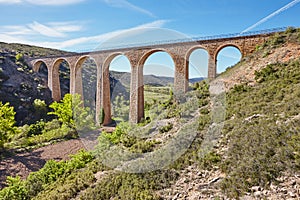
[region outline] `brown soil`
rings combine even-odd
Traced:
[[[65,141],[43,147],[34,150],[29,152],[19,153],[0,161],[0,188],[3,188],[5,186],[6,176],[14,176],[18,175],[23,179],[27,177],[30,172],[38,171],[39,169],[43,167],[47,160],[64,160],[69,159],[69,154],[74,154],[80,150],[85,148],[82,142],[78,139],[73,140]]]

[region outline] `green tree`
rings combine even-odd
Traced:
[[[44,100],[36,99],[35,99],[33,103],[33,106],[35,111],[35,115],[39,117],[37,118],[44,119],[45,119],[47,115],[47,109],[48,111],[47,105]]]
[[[3,104],[1,101],[0,104],[0,149],[3,148],[4,143],[8,141],[17,131],[17,129],[15,126],[15,115],[14,108],[10,106],[9,107],[9,103]]]
[[[93,120],[92,115],[89,114],[89,108],[85,108],[83,105],[83,101],[81,100],[81,96],[78,94],[73,95],[69,94],[66,94],[63,99],[59,102],[53,102],[49,107],[53,109],[53,111],[48,113],[50,115],[56,115],[61,123],[68,126],[69,127],[75,129],[79,129],[88,128],[86,127],[92,128],[93,126]]]

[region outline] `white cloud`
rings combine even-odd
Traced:
[[[146,28],[160,28],[165,25],[164,24],[168,22],[167,20],[158,20],[153,22],[140,25],[132,28],[126,29],[117,30],[112,32],[107,33],[94,36],[85,37],[81,37],[73,39],[61,41],[53,42],[47,42],[47,38],[44,39],[44,41],[37,42],[35,41],[31,41],[26,35],[28,31],[27,29],[21,36],[4,33],[0,33],[0,38],[3,42],[14,43],[20,43],[44,47],[69,50],[75,51],[78,46],[81,46],[81,51],[83,46],[84,49],[88,45],[93,46],[92,48],[96,48],[98,46],[95,46],[100,44],[110,39],[131,31],[135,31],[137,32],[142,31]],[[67,22],[61,22],[57,24],[55,25],[57,25],[65,23],[67,24]],[[14,27],[15,29],[19,29],[21,27]],[[56,23],[50,23],[53,25]],[[1,31],[1,26],[0,29]]]
[[[65,5],[76,4],[84,1],[86,0],[0,0],[0,4],[15,4],[28,3],[36,5],[54,6],[60,6]]]
[[[44,25],[37,22],[33,22],[33,23],[28,25],[29,28],[34,31],[42,35],[50,37],[66,37],[66,35],[64,33],[54,29],[54,28],[47,26]]]
[[[13,35],[17,36],[22,35],[28,35],[32,34],[32,30],[25,26],[2,26],[4,27],[0,27],[1,28],[1,32],[7,35]]]
[[[115,37],[125,34],[125,33],[128,34],[129,32],[136,31],[135,34],[142,31],[146,28],[161,28],[166,22],[167,24],[167,20],[158,20],[153,22],[140,25],[132,28],[126,29],[117,30],[112,32],[107,33],[95,36],[78,38],[76,39],[68,40],[61,43],[60,42],[60,47],[62,48],[66,48],[74,46],[79,44],[88,42],[92,42],[95,44],[99,44],[104,42]]]
[[[77,21],[72,21],[74,22],[70,21],[72,22],[52,22],[47,24],[55,29],[55,30],[63,32],[73,32],[80,31],[84,28],[83,27],[82,23]]]
[[[67,37],[67,33],[71,32],[75,32],[83,30],[83,23],[79,21],[71,22],[53,22],[45,24],[42,24],[38,22],[34,21],[34,22],[29,24],[16,26],[6,26],[0,27],[0,33],[7,35],[18,37],[19,36],[43,36],[55,38],[60,38]]]
[[[147,15],[151,17],[155,17],[155,15],[151,12],[147,10],[137,6],[125,0],[103,0],[105,3],[113,7],[125,8],[133,10]]]
[[[49,5],[56,6],[65,5],[76,4],[84,1],[86,0],[22,0],[24,1],[32,4],[39,5]]]
[[[17,4],[22,2],[22,0],[0,0],[0,4]]]

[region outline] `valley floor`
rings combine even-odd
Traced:
[[[65,141],[39,148],[32,151],[20,153],[14,155],[5,159],[0,162],[0,188],[3,188],[5,186],[6,176],[14,176],[18,175],[22,178],[26,178],[30,172],[37,171],[44,166],[45,162],[49,160],[65,160],[69,158],[69,155],[77,153],[79,150],[85,148],[80,139],[75,139],[73,140]]]

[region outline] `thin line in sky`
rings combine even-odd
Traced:
[[[151,17],[154,17],[155,19],[155,15],[151,12],[147,10],[137,6],[131,3],[126,0],[104,0],[105,3],[113,7],[125,8],[137,11],[138,12],[143,13]]]
[[[241,34],[245,32],[247,32],[253,29],[263,23],[267,21],[273,17],[290,8],[294,6],[300,2],[300,0],[295,0],[293,1],[279,9],[266,17],[262,19],[253,25],[244,30],[239,34]]]

